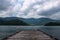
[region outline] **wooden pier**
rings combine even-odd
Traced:
[[[3,40],[55,40],[55,39],[47,35],[40,31],[22,31],[18,33],[16,33],[16,34],[9,37]]]

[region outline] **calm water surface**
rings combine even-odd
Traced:
[[[51,35],[56,38],[60,40],[60,26],[0,26],[0,39],[3,39],[5,37],[15,33],[15,32],[23,30],[35,30],[39,29],[49,34],[50,35]]]

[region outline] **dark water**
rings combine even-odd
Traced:
[[[15,32],[23,30],[35,30],[39,29],[49,34],[50,35],[51,35],[56,38],[59,39],[60,39],[60,26],[0,26],[0,40],[3,39],[3,38],[15,33]]]
[[[39,29],[45,32],[54,37],[60,40],[60,26],[57,26],[49,27],[45,26],[47,27],[42,27]]]

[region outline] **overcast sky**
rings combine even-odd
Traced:
[[[0,0],[0,17],[14,17],[27,18],[37,18],[46,17],[54,19],[56,19],[60,20],[60,0]]]

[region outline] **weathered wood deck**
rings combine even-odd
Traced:
[[[56,39],[52,38],[49,36],[40,31],[22,31],[14,35],[9,37],[6,39],[4,40],[54,40]]]

